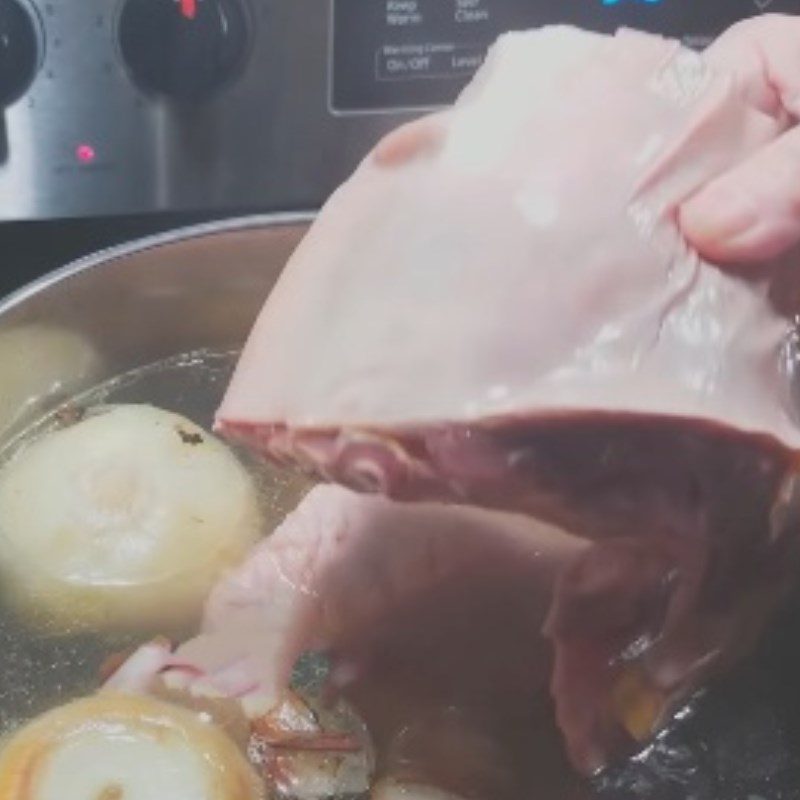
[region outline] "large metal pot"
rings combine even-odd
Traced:
[[[287,260],[307,230],[311,214],[250,217],[189,228],[141,240],[87,257],[23,288],[0,303],[0,338],[13,337],[23,368],[11,371],[20,381],[9,380],[0,349],[0,443],[71,396],[117,375],[179,354],[206,348],[220,352],[241,346],[257,314]],[[767,658],[735,681],[733,690],[713,693],[689,727],[661,738],[646,756],[599,780],[597,797],[672,799],[677,797],[724,798],[760,797],[760,788],[769,787],[774,797],[783,796],[781,787],[792,787],[786,796],[796,796],[799,759],[794,745],[798,703],[797,681],[791,678],[798,665],[795,649],[776,645],[772,639]],[[91,639],[39,640],[0,617],[0,729],[10,721],[29,717],[92,685],[92,670],[104,654]],[[34,347],[26,350],[26,335],[44,325],[79,334],[95,348],[99,357],[90,371],[70,357],[48,370],[24,369],[26,360],[38,358]]]
[[[27,332],[46,324],[82,335],[98,352],[100,366],[85,374],[72,358],[48,367],[37,381],[36,370],[21,367],[0,378],[0,433],[4,438],[65,399],[65,394],[78,392],[95,383],[176,354],[202,348],[221,350],[240,346],[284,264],[307,229],[311,215],[276,215],[250,217],[193,227],[147,238],[87,257],[25,287],[0,303],[0,339],[13,332],[15,357],[23,361],[40,357],[26,339]]]
[[[23,288],[0,303],[0,448],[4,455],[19,432],[72,397],[120,375],[184,353],[202,350],[229,352],[240,348],[263,302],[308,226],[310,214],[251,217],[189,228],[151,237],[87,257]],[[0,736],[12,726],[97,685],[97,667],[110,647],[104,639],[81,634],[58,637],[40,636],[0,609]],[[207,399],[216,406],[219,396]],[[224,379],[217,387],[221,398]],[[152,397],[141,399],[159,405]]]

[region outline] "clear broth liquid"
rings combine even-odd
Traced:
[[[0,737],[44,711],[94,690],[98,687],[100,665],[110,653],[136,645],[161,631],[142,631],[134,636],[102,635],[68,630],[58,635],[48,635],[16,618],[12,608],[0,609]],[[211,430],[214,415],[236,364],[238,352],[199,351],[180,355],[124,374],[91,388],[35,422],[23,432],[0,446],[0,464],[4,462],[20,449],[85,410],[116,404],[148,404],[183,415],[207,430]],[[311,485],[306,479],[276,469],[269,465],[255,460],[246,453],[237,450],[238,456],[250,471],[257,485],[268,534],[296,507]]]

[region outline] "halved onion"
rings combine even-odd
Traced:
[[[9,597],[35,620],[60,629],[143,630],[176,631],[196,622],[207,592],[223,571],[239,562],[261,533],[261,519],[255,482],[228,447],[183,417],[145,405],[117,406],[37,439],[0,470],[0,578],[9,589]]]
[[[12,736],[0,753],[0,797],[4,800],[207,800],[260,800],[264,795],[263,784],[236,745],[214,725],[186,710],[143,696],[102,693],[55,709],[41,716]]]
[[[402,783],[391,779],[386,779],[378,783],[373,789],[370,795],[371,800],[464,800],[457,796],[436,788],[428,786]]]

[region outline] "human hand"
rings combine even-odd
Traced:
[[[786,126],[783,135],[749,159],[710,183],[685,203],[680,212],[681,226],[688,240],[709,260],[729,264],[766,261],[783,254],[800,242],[800,128],[797,124],[800,119],[800,16],[766,15],[737,24],[727,31],[706,51],[706,59],[715,66],[734,74],[747,101]]]

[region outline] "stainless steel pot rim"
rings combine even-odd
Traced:
[[[258,228],[273,228],[309,224],[316,215],[314,211],[300,211],[251,215],[207,222],[177,228],[100,250],[71,262],[28,283],[0,300],[0,316],[34,296],[69,278],[86,271],[138,253],[183,241],[221,234],[231,233]]]

